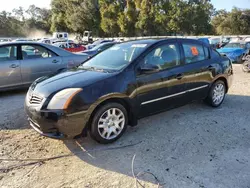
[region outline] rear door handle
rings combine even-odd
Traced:
[[[58,63],[59,61],[55,59],[55,60],[52,61],[52,63]]]
[[[174,77],[179,80],[183,78],[183,74],[178,74]]]
[[[11,63],[10,68],[16,68],[20,66],[16,64],[12,64]]]

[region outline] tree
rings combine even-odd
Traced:
[[[16,18],[10,15],[12,14],[5,11],[1,11],[3,12],[0,12],[0,37],[7,37],[20,36],[24,36],[23,30],[22,23],[21,21],[16,19]]]
[[[212,20],[212,24],[216,33],[218,34],[227,35],[233,35],[250,34],[250,9],[248,9],[242,10],[237,8],[233,8],[231,12],[227,12],[224,10],[217,11],[215,15]]]
[[[26,12],[29,16],[29,17],[25,19],[25,25],[28,31],[29,30],[32,28],[44,31],[47,33],[49,32],[51,23],[51,11],[47,9],[43,8],[36,7],[35,5],[30,5],[30,6]]]
[[[101,21],[101,27],[104,32],[106,36],[110,36],[114,37],[118,35],[120,32],[120,28],[118,24],[117,19],[121,13],[124,9],[124,2],[126,1],[118,0],[100,0],[99,2],[100,7]]]
[[[137,11],[135,2],[130,0],[127,0],[127,2],[125,10],[122,12],[120,12],[118,20],[118,24],[120,28],[122,36],[124,36],[131,37],[136,35],[136,30],[135,25],[137,21],[138,11]]]
[[[12,11],[17,19],[21,21],[24,21],[25,19],[24,15],[24,11],[23,7],[18,7],[20,8],[14,9]]]
[[[136,27],[139,31],[140,35],[145,36],[150,36],[154,35],[155,31],[154,22],[155,19],[154,14],[155,13],[154,10],[155,1],[151,0],[142,0],[141,4],[140,5],[140,11],[137,23],[136,22]],[[137,6],[139,6],[138,4]]]
[[[94,35],[99,35],[100,29],[100,15],[99,11],[98,2],[97,0],[87,0],[89,1],[83,0],[79,0],[79,1],[72,3],[69,0],[68,3],[70,4],[66,12],[67,18],[67,23],[68,23],[71,30],[77,33],[82,33],[86,30],[88,30],[92,31]]]
[[[66,13],[67,9],[67,0],[52,0],[51,3],[52,18],[51,19],[51,29],[49,29],[53,32],[58,31],[64,31],[69,32],[71,31],[68,26],[67,23],[67,17]]]

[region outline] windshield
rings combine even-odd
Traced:
[[[136,58],[147,48],[148,44],[137,44],[134,42],[128,42],[130,43],[125,43],[116,45],[95,56],[89,60],[87,61],[81,66],[78,68],[86,68],[90,67],[98,69],[119,70],[120,70],[125,67],[132,61]]]
[[[230,43],[226,45],[225,48],[245,48],[245,44],[241,43]]]

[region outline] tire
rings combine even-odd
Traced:
[[[213,107],[219,107],[223,102],[225,97],[226,91],[226,87],[225,82],[221,81],[223,80],[219,80],[214,83],[213,84],[210,89],[207,97],[205,100],[206,103]],[[217,92],[217,94],[216,93],[214,92]],[[215,96],[217,95],[217,97]],[[217,98],[217,100],[215,99]]]
[[[118,103],[109,103],[100,107],[95,113],[91,123],[90,132],[91,137],[98,142],[102,144],[108,144],[113,142],[117,140],[123,135],[126,130],[128,122],[128,118],[127,111],[124,107],[124,106]]]
[[[250,62],[248,61],[247,61],[242,64],[242,68],[243,72],[249,73],[250,71],[250,67],[249,69],[250,65],[249,67]]]

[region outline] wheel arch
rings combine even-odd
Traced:
[[[122,105],[123,105],[127,112],[128,116],[128,123],[130,126],[134,126],[137,125],[137,118],[134,111],[133,112],[133,107],[131,103],[132,102],[129,102],[130,99],[122,97],[109,97],[111,98],[107,98],[103,100],[102,100],[96,104],[95,103],[95,107],[91,110],[91,113],[86,127],[89,129],[92,127],[90,126],[94,116],[98,109],[104,105],[110,103],[118,103]]]
[[[216,81],[220,80],[224,82],[226,87],[226,93],[227,93],[229,88],[227,79],[223,76],[221,76],[217,78],[213,81],[213,85]]]

